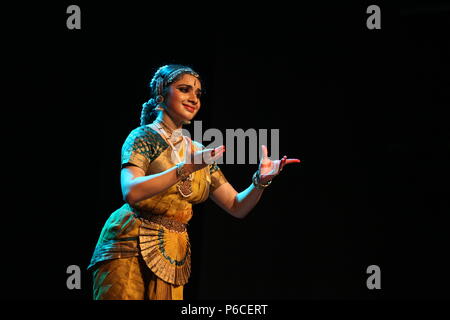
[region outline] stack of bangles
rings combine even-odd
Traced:
[[[259,169],[258,172],[257,170],[253,176],[252,180],[253,184],[256,188],[257,189],[261,190],[267,187],[271,184],[272,181],[270,179],[266,184],[262,184],[260,181],[260,176]]]

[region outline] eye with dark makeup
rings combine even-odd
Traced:
[[[179,90],[184,93],[188,93],[189,92],[189,88],[187,87],[178,87]]]
[[[184,93],[188,93],[192,88],[191,86],[181,86],[177,88],[179,90]],[[198,99],[200,99],[202,94],[202,92],[199,88],[199,90],[197,90],[196,95]]]

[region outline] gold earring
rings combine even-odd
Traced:
[[[163,102],[164,101],[164,97],[162,95],[158,95],[155,100],[156,103],[159,104]]]

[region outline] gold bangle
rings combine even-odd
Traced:
[[[252,180],[253,184],[257,189],[261,190],[269,186],[270,185],[272,181],[270,179],[266,184],[262,184],[260,181],[260,177],[259,170],[258,171],[257,170],[253,176]]]
[[[176,164],[176,171],[177,177],[178,177],[182,180],[180,181],[184,181],[189,178],[189,173],[187,173],[185,168],[184,167],[184,162],[183,162]]]

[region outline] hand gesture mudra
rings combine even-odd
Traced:
[[[220,146],[216,148],[211,148],[195,151],[192,141],[189,137],[186,137],[188,142],[188,146],[186,154],[186,164],[184,165],[188,170],[188,171],[192,173],[196,171],[200,170],[216,161],[221,158],[225,150],[225,146]]]
[[[287,156],[285,156],[280,160],[270,160],[267,155],[268,153],[267,147],[264,145],[262,145],[262,157],[259,166],[259,182],[262,184],[267,184],[276,176],[282,171],[285,165],[293,163],[299,163],[302,162],[298,159],[287,159]]]

